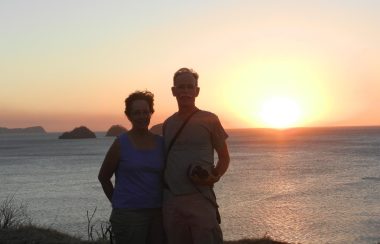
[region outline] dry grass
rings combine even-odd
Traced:
[[[20,227],[16,229],[0,229],[0,243],[3,244],[68,244],[103,244],[110,243],[110,241],[85,241],[79,238],[70,236],[70,235],[62,233],[52,229],[33,226],[31,225],[27,226]],[[272,240],[270,237],[265,237],[260,239],[244,239],[236,241],[225,241],[224,244],[289,244],[289,243]]]
[[[5,244],[50,244],[82,244],[87,243],[97,244],[110,243],[105,241],[84,241],[79,238],[73,237],[69,235],[62,233],[52,229],[33,226],[32,224],[28,226],[23,226],[18,228],[12,229],[0,229],[0,243]]]
[[[92,221],[97,208],[90,214],[87,210],[88,241],[85,241],[80,238],[71,236],[50,228],[39,227],[35,225],[33,225],[28,213],[26,204],[15,201],[14,195],[10,195],[5,200],[0,203],[0,244],[103,244],[110,243],[109,236],[111,230],[110,229],[109,223],[102,223],[98,226]],[[289,243],[272,240],[269,236],[265,235],[263,238],[257,239],[244,239],[236,241],[225,241],[224,244],[287,244]]]
[[[27,208],[27,204],[23,202],[19,202],[15,200],[14,195],[13,193],[12,195],[8,195],[0,204],[0,229],[16,228],[20,226],[29,224],[31,223],[31,219],[29,216]]]
[[[33,225],[27,209],[27,205],[24,202],[16,201],[13,194],[6,197],[0,204],[0,244],[66,244],[89,243],[99,244],[106,243],[110,233],[110,225],[102,222],[98,223],[92,221],[96,211],[96,207],[90,218],[89,212],[87,210],[88,230],[88,241],[83,241],[82,239],[65,234],[49,228],[40,227]]]
[[[277,241],[273,240],[269,237],[264,237],[260,239],[243,239],[236,241],[224,241],[225,244],[290,244],[286,242]]]

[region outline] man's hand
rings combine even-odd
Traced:
[[[192,171],[189,176],[190,176],[190,178],[194,184],[204,186],[212,186],[217,182],[220,180],[220,176],[217,171],[213,167],[210,171],[210,172],[200,166],[196,166]]]

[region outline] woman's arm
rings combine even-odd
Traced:
[[[111,146],[108,151],[101,167],[98,175],[98,179],[100,182],[102,186],[103,190],[105,194],[111,203],[114,187],[111,181],[112,176],[116,170],[117,169],[120,157],[120,143],[118,139],[116,139]]]

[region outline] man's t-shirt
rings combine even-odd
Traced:
[[[165,176],[165,180],[168,185],[171,192],[175,195],[180,195],[196,193],[198,191],[188,177],[187,172],[191,164],[199,164],[205,167],[211,167],[214,163],[214,149],[221,147],[228,136],[216,115],[210,112],[199,110],[190,119],[173,145],[167,157]],[[183,123],[184,121],[175,113],[164,122],[164,137],[166,151],[174,136]],[[203,192],[209,191],[209,187],[197,187]]]

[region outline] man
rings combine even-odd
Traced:
[[[176,139],[168,152],[164,177],[167,186],[164,192],[164,201],[163,206],[164,224],[169,244],[219,244],[223,243],[222,232],[217,219],[218,214],[216,200],[212,187],[227,170],[229,163],[229,152],[225,141],[228,137],[216,115],[210,112],[199,110],[195,105],[195,100],[199,93],[198,80],[198,74],[189,68],[181,68],[174,74],[172,92],[176,98],[179,110],[164,122],[163,129],[166,150],[185,120],[192,115]],[[191,169],[202,169],[207,174],[199,174]],[[214,149],[217,153],[218,160],[214,167]]]

